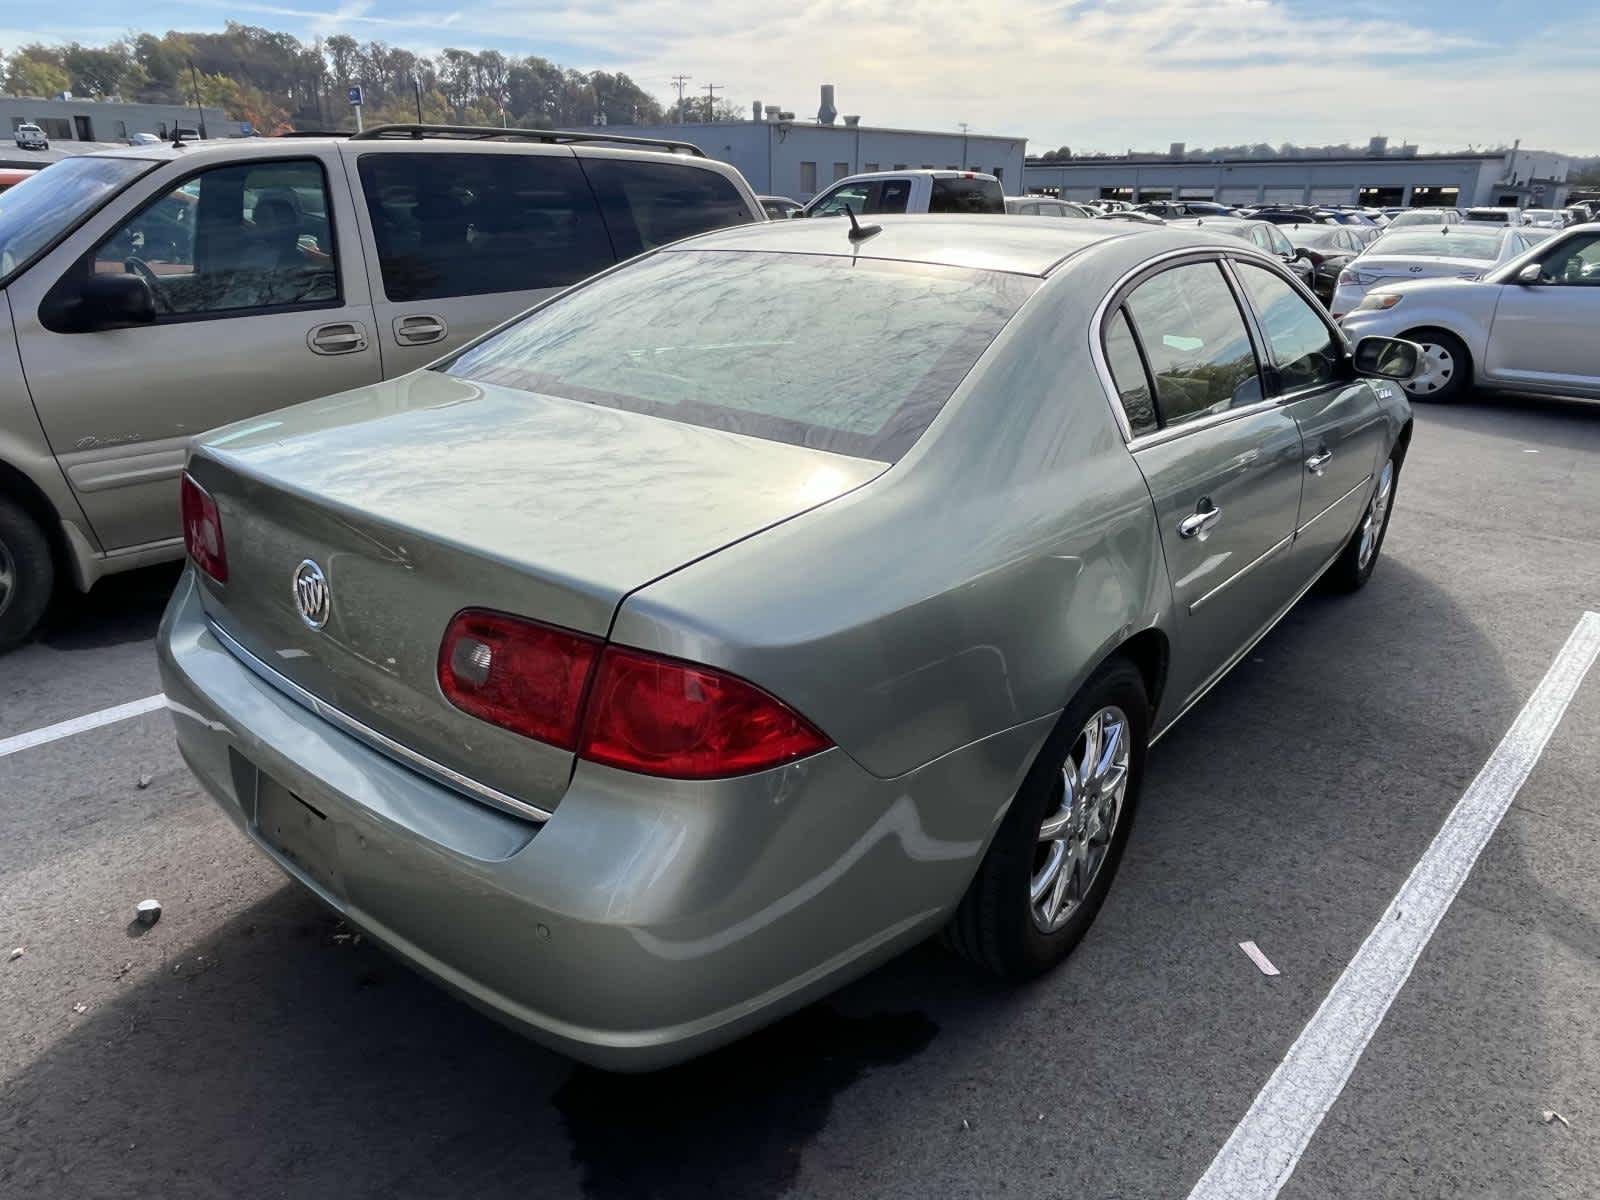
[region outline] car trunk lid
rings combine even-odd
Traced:
[[[1361,273],[1382,281],[1431,278],[1475,276],[1493,267],[1493,262],[1463,257],[1399,257],[1367,256],[1356,261],[1351,265]]]
[[[885,469],[883,464],[425,372],[272,414],[207,436],[197,448],[190,470],[218,504],[230,570],[226,585],[205,584],[205,606],[213,624],[274,673],[360,724],[453,771],[539,808],[553,808],[570,779],[571,754],[470,717],[446,702],[436,683],[436,658],[450,617],[467,606],[500,610],[604,638],[618,604],[629,592],[703,556],[853,489]],[[298,610],[292,577],[307,559],[321,569],[332,596],[325,625],[314,629]]]

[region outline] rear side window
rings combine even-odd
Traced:
[[[928,211],[935,213],[1005,213],[1004,194],[997,180],[990,179],[968,178],[934,178]]]
[[[1217,263],[1205,262],[1173,267],[1139,285],[1129,296],[1125,305],[1153,376],[1161,425],[1168,426],[1221,413],[1259,401],[1263,394],[1256,360],[1244,319]]]
[[[1039,281],[1018,275],[839,256],[682,250],[656,255],[574,291],[463,353],[444,368],[454,376],[882,462],[894,462],[917,440],[973,365]]]
[[[1155,431],[1158,426],[1147,375],[1141,355],[1124,311],[1119,308],[1105,326],[1105,347],[1109,366],[1123,407],[1135,436]]]
[[[680,239],[719,228],[747,223],[755,220],[740,192],[728,178],[718,172],[686,164],[622,159],[584,159],[583,168],[598,199],[618,258],[624,259]]]
[[[614,257],[598,209],[575,159],[542,155],[381,153],[361,156],[358,168],[378,250],[384,291],[390,301],[402,302],[557,287],[576,282],[612,264]]]

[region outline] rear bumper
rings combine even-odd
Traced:
[[[1055,719],[1050,715],[965,747],[895,780],[878,780],[838,749],[752,777],[706,783],[663,782],[580,762],[560,806],[543,826],[494,810],[411,770],[329,723],[249,670],[212,634],[187,571],[164,617],[158,645],[163,679],[184,759],[234,823],[280,867],[402,958],[509,1025],[571,1056],[611,1069],[652,1069],[705,1051],[829,991],[936,929],[958,901],[1031,758]],[[316,826],[317,854],[297,856],[259,820],[275,805]]]

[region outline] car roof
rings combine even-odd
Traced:
[[[954,266],[1044,277],[1079,252],[1096,246],[1137,236],[1150,245],[1152,254],[1164,249],[1220,247],[1235,250],[1237,239],[1206,238],[1204,229],[1192,231],[1122,222],[1047,222],[1024,216],[942,214],[938,215],[874,215],[862,227],[880,226],[880,231],[860,241],[850,242],[848,219],[839,217],[756,223],[717,230],[675,243],[664,252],[691,250],[813,254]]]
[[[127,157],[152,161],[205,160],[213,158],[280,157],[300,149],[346,143],[363,152],[451,153],[464,152],[514,153],[598,156],[628,158],[666,159],[728,174],[735,173],[731,166],[719,160],[657,148],[613,143],[601,138],[571,142],[459,137],[390,138],[355,140],[349,134],[221,138],[185,141],[176,147],[169,138],[160,143],[113,147],[92,152],[94,157]]]
[[[1228,230],[1232,231],[1244,226],[1267,225],[1272,223],[1248,217],[1239,217],[1222,214],[1186,218],[1172,218],[1167,222],[1170,226],[1178,228],[1208,228]]]
[[[892,178],[922,177],[935,178],[959,178],[996,179],[992,174],[968,170],[954,169],[920,169],[891,170],[853,174],[829,184],[830,189],[836,183]]]

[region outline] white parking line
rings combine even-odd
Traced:
[[[1340,1092],[1478,858],[1538,760],[1600,649],[1600,613],[1585,612],[1547,673],[1347,967],[1189,1195],[1189,1200],[1271,1200],[1288,1180],[1313,1135]]]
[[[165,697],[160,693],[0,740],[0,758],[63,738],[137,716],[165,706]]]

